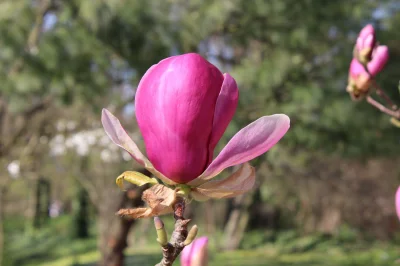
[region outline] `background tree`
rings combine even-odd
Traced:
[[[353,104],[345,91],[348,69],[355,38],[362,26],[369,22],[377,26],[379,39],[390,47],[390,59],[384,73],[378,76],[379,82],[399,102],[398,86],[400,18],[397,1],[318,1],[302,0],[266,1],[226,0],[216,1],[202,0],[138,1],[98,0],[94,1],[26,0],[0,1],[0,177],[0,225],[3,211],[11,215],[6,207],[11,205],[17,214],[24,213],[32,225],[35,184],[42,175],[52,184],[52,199],[60,198],[65,204],[76,199],[76,193],[82,187],[88,195],[97,221],[103,266],[111,253],[110,243],[121,243],[125,246],[130,226],[113,215],[120,204],[133,204],[114,185],[114,178],[122,172],[136,167],[125,156],[102,142],[104,135],[100,123],[100,109],[106,107],[114,111],[128,128],[132,136],[141,142],[135,123],[133,99],[138,82],[148,68],[163,58],[176,54],[198,52],[237,80],[241,94],[236,115],[221,143],[226,142],[238,129],[261,115],[286,112],[291,118],[292,127],[280,144],[257,162],[259,184],[254,193],[228,203],[223,201],[192,206],[193,219],[204,220],[206,231],[233,231],[227,225],[247,221],[232,233],[238,238],[233,248],[238,247],[247,231],[257,228],[256,215],[274,222],[264,226],[275,230],[294,228],[302,232],[322,232],[334,235],[344,223],[383,238],[393,238],[397,227],[393,204],[393,196],[398,183],[399,164],[398,149],[399,134],[386,117],[362,102]],[[18,179],[14,178],[7,169],[13,161],[21,167]],[[87,158],[87,166],[81,168],[83,153]],[[114,258],[121,262],[122,247]],[[106,230],[111,224],[116,230]]]

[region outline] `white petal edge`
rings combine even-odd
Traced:
[[[249,191],[254,187],[255,181],[255,170],[249,163],[245,163],[235,172],[225,179],[206,182],[198,187],[192,189],[192,195],[195,200],[202,201],[206,200],[210,198],[217,198],[217,199],[234,197],[245,193]]]
[[[152,164],[148,159],[140,150],[134,141],[128,135],[118,119],[110,112],[106,109],[102,109],[102,114],[101,121],[103,126],[106,133],[109,137],[114,143],[128,152],[137,162],[143,166],[150,172],[167,184],[172,185],[176,183],[166,177],[161,173],[157,170],[156,170]]]
[[[211,163],[203,173],[197,178],[189,182],[188,185],[195,187],[200,185],[206,182],[221,172],[228,167],[241,164],[251,160],[261,155],[266,152],[276,144],[287,132],[290,126],[290,120],[288,116],[283,114],[276,114],[274,115],[261,117],[236,133],[215,159]]]

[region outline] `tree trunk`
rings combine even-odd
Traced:
[[[76,238],[78,238],[83,239],[88,237],[89,235],[89,203],[88,194],[86,190],[81,186],[79,185],[77,189],[77,196],[76,205],[74,209],[73,231]]]
[[[0,265],[3,265],[4,259],[4,253],[5,255],[4,248],[5,248],[4,241],[4,223],[3,225],[4,217],[4,197],[6,192],[6,188],[4,187],[0,187]]]
[[[113,236],[108,239],[108,243],[109,247],[107,251],[103,255],[103,261],[101,265],[106,266],[123,266],[124,260],[124,256],[123,252],[128,245],[127,239],[130,230],[135,221],[133,220],[127,220],[119,217],[118,222],[119,224],[116,232]]]
[[[233,250],[238,248],[243,237],[248,224],[249,218],[249,207],[251,204],[253,197],[253,193],[241,195],[233,199],[232,204],[232,209],[229,214],[227,222],[225,226],[222,247],[223,250]]]
[[[103,204],[99,205],[99,246],[102,256],[101,260],[98,265],[101,266],[123,266],[124,258],[123,252],[128,245],[128,235],[130,230],[136,221],[134,220],[129,220],[116,216],[115,213],[122,208],[135,208],[143,205],[143,201],[141,199],[142,192],[148,187],[143,185],[143,187],[130,189],[126,192],[122,194],[122,193],[118,191],[121,195],[119,201],[112,201],[110,196],[105,199]],[[149,173],[142,171],[142,173],[149,175]]]
[[[34,228],[40,228],[46,222],[49,217],[50,197],[50,185],[49,181],[42,178],[38,178],[36,188],[35,202],[35,206],[34,223],[33,221]]]

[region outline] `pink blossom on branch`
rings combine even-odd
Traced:
[[[373,50],[371,62],[370,60],[367,64],[366,67],[355,58],[352,59],[349,70],[349,85],[347,90],[350,92],[367,92],[370,86],[372,79],[383,69],[389,58],[389,54],[388,47],[383,45],[377,47]]]
[[[364,63],[367,63],[371,58],[372,53],[374,48],[376,44],[376,38],[375,31],[372,25],[368,24],[361,30],[357,39],[355,47],[355,57],[360,61]]]
[[[165,183],[170,185],[185,184],[192,187],[193,196],[198,199],[230,197],[244,193],[254,186],[255,176],[254,170],[247,162],[266,152],[280,140],[290,127],[290,120],[286,115],[282,114],[261,117],[241,130],[232,138],[215,159],[213,155],[215,148],[233,117],[238,103],[239,91],[235,80],[227,73],[223,74],[213,65],[197,54],[191,53],[167,58],[152,66],[145,74],[140,82],[136,93],[135,102],[136,118],[143,137],[148,157],[144,156],[133,141],[127,134],[116,117],[104,109],[102,115],[102,121],[105,131],[115,143],[130,153],[132,157]],[[209,181],[215,176],[228,167],[243,164],[241,168],[226,179],[215,181]]]
[[[371,61],[367,63],[367,68],[370,74],[374,77],[380,72],[382,71],[387,62],[389,58],[389,52],[388,47],[384,45],[379,45],[381,46],[378,46],[373,50],[372,57]]]
[[[206,237],[200,237],[192,242],[192,243],[184,248],[181,254],[181,266],[207,266],[208,264],[208,238]]]
[[[400,185],[397,190],[395,198],[395,202],[396,212],[399,219],[400,221]]]

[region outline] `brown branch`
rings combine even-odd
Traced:
[[[400,112],[389,109],[380,103],[378,102],[370,96],[367,96],[367,102],[382,112],[388,114],[388,115],[398,119],[400,119]]]
[[[178,198],[174,206],[175,229],[174,230],[171,237],[170,242],[163,246],[162,247],[163,257],[160,263],[156,264],[156,266],[172,266],[174,262],[179,255],[183,249],[185,245],[184,243],[188,235],[187,226],[191,219],[185,219],[183,215],[184,215],[185,205],[185,200],[182,198]]]
[[[25,52],[32,54],[38,54],[39,50],[38,46],[43,26],[43,22],[44,17],[48,12],[54,8],[53,0],[42,0],[38,9],[36,16],[34,25],[29,33],[26,44],[24,48]],[[24,52],[21,57],[18,58],[10,68],[8,72],[8,76],[11,76],[17,74],[22,70],[24,63]]]
[[[394,111],[398,110],[398,106],[395,104],[393,102],[390,98],[385,92],[376,82],[373,78],[372,80],[372,86],[374,87],[377,94],[379,96],[386,101],[386,102],[390,107],[393,111]],[[382,110],[382,108],[383,105],[378,103],[373,99],[371,98],[374,103],[369,102],[368,99],[366,100],[381,111],[386,113],[386,111],[382,111],[385,109],[387,109],[385,106]],[[362,65],[364,69],[368,74],[371,78],[372,76],[368,69],[366,64],[363,64],[360,62]]]
[[[398,106],[394,103],[393,102],[390,98],[384,91],[376,82],[374,79],[372,82],[372,84],[376,91],[377,95],[384,99],[389,106],[394,111],[398,110]]]
[[[0,142],[0,157],[8,153],[11,148],[29,129],[29,124],[28,122],[32,120],[32,118],[40,112],[45,110],[50,107],[52,101],[52,97],[46,97],[39,102],[33,105],[22,113],[21,115],[14,118],[7,120],[13,124],[17,124],[17,128],[13,134],[9,137],[8,141]],[[1,125],[7,128],[11,128],[11,126],[6,124],[7,125]]]

